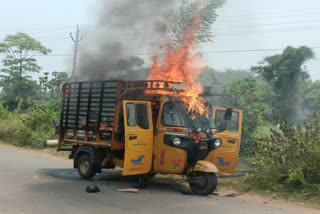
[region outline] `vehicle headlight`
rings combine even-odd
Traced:
[[[216,148],[220,147],[222,144],[222,140],[219,138],[215,140],[214,144]]]
[[[181,139],[177,137],[175,137],[172,142],[173,142],[174,145],[177,146],[181,144]]]
[[[208,136],[211,132],[210,128],[207,128],[205,132],[206,132],[206,133]]]
[[[201,133],[202,129],[199,127],[196,129],[197,133]]]

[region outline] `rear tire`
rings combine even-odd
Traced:
[[[97,169],[91,162],[89,155],[85,154],[82,154],[79,158],[77,163],[79,175],[84,179],[89,179],[93,177],[94,177],[97,172]]]
[[[217,184],[217,178],[215,174],[213,173],[207,173],[199,172],[195,172],[192,176],[191,181],[189,181],[189,186],[192,192],[197,195],[201,195],[205,196],[210,194],[216,190]],[[197,182],[194,181],[197,180]]]

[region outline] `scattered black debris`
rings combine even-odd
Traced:
[[[95,185],[90,185],[86,187],[86,192],[89,193],[96,193],[100,192],[100,189]]]
[[[139,176],[137,183],[133,185],[133,188],[146,188],[148,184],[148,180],[146,176],[141,176],[140,178]]]

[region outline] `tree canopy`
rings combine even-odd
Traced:
[[[282,54],[278,54],[271,56],[266,57],[258,66],[252,67],[252,71],[260,75],[263,79],[271,84],[275,94],[273,103],[275,108],[278,119],[288,121],[294,121],[299,120],[302,102],[300,94],[300,83],[306,81],[309,77],[308,73],[303,66],[306,62],[315,57],[314,56],[313,50],[308,47],[304,46],[298,48],[294,48],[290,46],[284,50]]]
[[[17,110],[20,111],[22,100],[24,95],[26,95],[24,88],[30,83],[30,76],[28,76],[28,72],[40,72],[41,68],[37,63],[37,61],[34,57],[38,54],[46,55],[52,52],[51,50],[45,47],[38,41],[31,37],[25,33],[18,33],[14,35],[7,35],[4,40],[0,44],[0,53],[4,53],[6,55],[2,62],[4,68],[0,71],[5,75],[2,75],[2,86],[6,91],[9,87],[13,91],[17,98]]]
[[[173,20],[170,26],[171,35],[174,41],[180,41],[181,33],[185,31],[190,25],[195,18],[201,18],[202,22],[201,26],[196,35],[198,42],[213,42],[212,24],[216,21],[217,16],[216,9],[220,8],[225,2],[227,0],[205,0],[200,2],[193,0],[182,0],[182,3],[178,12],[173,18]]]

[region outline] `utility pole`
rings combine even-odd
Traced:
[[[74,54],[73,66],[71,79],[72,81],[76,81],[76,75],[75,77],[76,67],[77,60],[78,46],[79,42],[83,39],[83,35],[79,40],[79,35],[80,31],[79,30],[79,26],[77,25],[76,35],[76,39],[74,39],[73,35],[72,37],[72,32],[70,32],[70,36],[74,43],[75,43]]]

